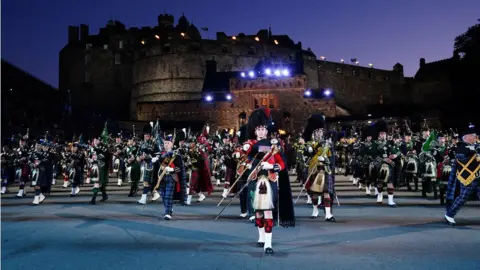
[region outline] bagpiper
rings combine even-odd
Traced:
[[[325,221],[330,222],[334,222],[336,221],[332,213],[332,203],[335,192],[332,166],[334,157],[332,151],[334,146],[331,141],[327,140],[324,134],[326,128],[324,115],[320,114],[314,114],[309,119],[303,135],[304,140],[310,140],[310,142],[306,149],[306,154],[310,157],[310,161],[308,165],[308,175],[306,180],[305,187],[311,199],[313,209],[311,217],[314,218],[318,217],[319,213],[318,206],[323,204],[325,212]]]
[[[172,217],[173,211],[173,199],[175,191],[179,192],[181,183],[184,183],[186,178],[184,165],[181,156],[175,151],[173,149],[175,138],[173,135],[168,135],[163,139],[164,149],[159,159],[160,165],[156,187],[160,187],[160,192],[164,207],[164,219],[169,221]]]
[[[269,109],[258,109],[253,111],[249,119],[248,125],[251,138],[256,140],[256,143],[252,145],[248,157],[251,162],[248,166],[250,168],[248,180],[256,179],[257,181],[254,192],[252,205],[255,210],[255,223],[258,229],[258,238],[257,247],[263,247],[266,254],[273,254],[272,241],[272,233],[274,224],[274,220],[278,214],[280,226],[293,227],[295,224],[295,220],[289,178],[285,162],[278,144],[278,140],[274,139],[268,139],[268,129],[272,124],[272,120]],[[251,147],[247,143],[247,148]]]

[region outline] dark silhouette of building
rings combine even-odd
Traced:
[[[183,15],[175,25],[173,15],[163,14],[158,17],[158,23],[155,27],[129,28],[117,21],[111,21],[95,35],[90,35],[88,25],[69,26],[68,43],[60,52],[60,65],[59,88],[64,91],[71,90],[74,112],[86,112],[121,120],[153,120],[157,117],[174,118],[183,113],[185,120],[196,120],[196,107],[190,104],[201,104],[207,81],[208,67],[207,62],[213,59],[215,63],[215,72],[227,82],[234,83],[233,75],[243,71],[253,70],[261,62],[267,61],[276,66],[295,66],[296,74],[302,77],[302,92],[297,87],[271,86],[270,90],[293,89],[300,91],[297,95],[289,96],[289,103],[278,104],[278,111],[289,111],[299,104],[308,103],[303,93],[306,89],[316,90],[331,89],[335,94],[334,103],[336,107],[346,108],[353,113],[364,113],[367,105],[375,104],[408,103],[412,101],[409,79],[404,77],[402,64],[396,63],[391,70],[376,69],[373,65],[361,66],[356,59],[337,62],[328,61],[323,57],[318,58],[309,48],[304,49],[301,42],[296,43],[286,35],[274,35],[271,29],[261,30],[253,35],[241,34],[230,36],[218,31],[215,39],[203,39],[200,31],[209,30],[205,28],[199,29]],[[219,105],[211,110],[212,115],[200,120],[207,120],[222,126],[226,121],[223,111],[216,111]],[[227,87],[234,90],[235,100],[247,100],[253,90],[258,88],[258,84],[249,90],[239,91],[245,87]],[[234,112],[251,110],[254,100],[250,102],[236,103]],[[320,102],[315,109],[324,111],[331,107]]]
[[[40,80],[25,71],[2,59],[1,64],[1,91],[2,101],[1,105],[2,137],[10,136],[14,133],[20,132],[24,133],[27,128],[40,132],[50,129],[59,124],[67,114],[68,109],[65,97],[62,92]]]

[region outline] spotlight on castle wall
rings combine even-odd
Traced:
[[[332,94],[332,91],[328,89],[327,88],[324,92],[324,95],[328,97],[329,96]]]
[[[373,64],[371,63],[368,64],[370,68],[373,68]]]
[[[282,75],[285,76],[290,76],[290,73],[288,69],[284,69],[282,72]]]
[[[309,90],[306,90],[304,93],[304,94],[306,97],[310,97],[312,94],[313,93]]]
[[[232,36],[232,40],[236,40],[237,39],[236,36]]]
[[[248,75],[249,75],[250,78],[253,78],[255,75],[253,71],[249,71]]]
[[[258,41],[256,42],[260,41],[259,37],[255,37],[255,41]]]
[[[155,35],[155,37],[158,41],[160,38],[160,36],[159,35]]]
[[[274,40],[274,43],[277,45],[280,43],[276,40]]]
[[[232,101],[232,95],[231,94],[227,94],[226,97],[226,99],[230,101],[231,99]]]
[[[143,40],[142,39],[141,44],[145,45],[145,41]]]
[[[356,61],[355,64],[358,65],[359,65],[359,61]]]
[[[240,76],[241,74],[241,77],[245,77],[246,76],[245,72],[241,72]]]
[[[270,76],[272,73],[271,69],[267,68],[265,71],[265,74],[268,76]]]
[[[211,95],[207,95],[206,97],[205,95],[205,99],[207,102],[211,102],[213,99],[213,97]]]
[[[183,37],[185,36],[185,33],[181,32],[183,33],[179,34]]]
[[[281,74],[280,70],[275,70],[274,74],[278,77],[282,75]]]
[[[344,63],[344,59],[339,60],[342,62],[340,63]]]
[[[323,56],[320,57],[321,60],[325,60],[327,58]]]

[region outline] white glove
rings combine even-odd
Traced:
[[[249,169],[253,168],[252,167],[252,165],[253,164],[250,163],[246,164],[246,168]]]
[[[319,162],[324,162],[325,160],[326,159],[322,156],[319,156],[318,159]]]
[[[267,162],[262,162],[261,165],[263,169],[268,170],[273,169],[273,164],[271,164]]]
[[[235,152],[234,154],[234,158],[238,158],[237,159],[240,157],[240,153],[239,152]]]
[[[308,149],[307,149],[309,153],[313,153],[313,148],[312,147],[308,147]]]
[[[173,172],[174,170],[175,169],[171,167],[167,167],[165,170],[168,172]]]
[[[153,157],[152,159],[152,163],[156,163],[154,162],[158,161],[159,158],[157,157]]]
[[[244,144],[242,148],[244,152],[245,151],[248,151],[250,149],[250,145],[248,144]]]

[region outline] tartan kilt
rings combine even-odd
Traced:
[[[189,183],[190,188],[189,195],[193,195],[193,194],[202,192],[206,192],[210,195],[213,190],[213,185],[212,187],[211,179],[204,179],[207,177],[202,177],[204,174],[200,170],[196,169],[197,170],[192,170],[190,178],[190,185]]]
[[[332,174],[330,174],[326,177],[323,189],[324,192],[327,192],[331,194],[334,194],[334,178]],[[305,187],[305,190],[306,188],[308,194],[317,193],[309,190],[315,180],[317,174],[312,174],[309,181],[308,182]]]

